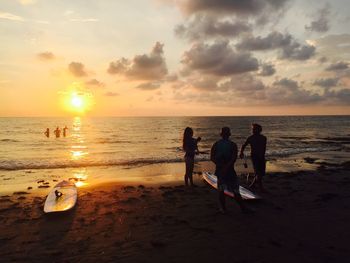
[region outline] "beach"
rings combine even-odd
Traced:
[[[130,0],[126,1],[88,0],[0,0],[0,212],[0,263],[102,263],[106,262],[135,263],[349,263],[350,223],[350,33],[349,1],[235,0]]]
[[[196,165],[194,177],[197,187],[185,187],[183,183],[183,164],[157,164],[126,170],[138,180],[119,181],[81,186],[78,191],[78,202],[74,210],[61,214],[43,214],[43,207],[46,194],[51,188],[37,188],[44,183],[40,181],[30,189],[4,194],[0,197],[0,262],[100,262],[181,262],[278,262],[343,262],[348,255],[349,229],[349,163],[343,159],[337,157],[338,163],[326,161],[316,154],[306,156],[296,156],[284,161],[300,168],[293,171],[278,171],[278,165],[269,164],[270,171],[265,178],[266,193],[260,193],[262,200],[246,201],[247,206],[254,210],[254,214],[243,214],[232,198],[228,202],[228,214],[222,215],[218,209],[217,192],[203,181],[201,172],[212,169],[211,163],[200,163]],[[149,173],[158,173],[164,175],[154,180],[149,180]],[[245,175],[240,180],[242,185],[246,185]],[[331,152],[323,156],[332,156]]]

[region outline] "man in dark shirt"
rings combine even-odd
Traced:
[[[240,153],[240,158],[244,158],[244,150],[249,143],[251,150],[251,157],[254,169],[255,175],[254,179],[250,186],[253,187],[257,183],[263,192],[262,178],[265,174],[266,170],[266,162],[265,158],[266,146],[267,140],[265,136],[261,134],[262,130],[262,126],[258,124],[254,123],[252,126],[252,135],[247,138],[246,142],[242,145]]]
[[[211,149],[211,159],[216,165],[215,173],[217,177],[219,195],[220,209],[222,213],[226,212],[225,200],[225,196],[224,191],[226,190],[230,191],[234,193],[234,197],[237,202],[241,208],[244,213],[249,211],[244,205],[239,190],[239,184],[238,179],[236,173],[234,169],[234,164],[237,158],[238,151],[237,146],[234,142],[229,139],[231,133],[229,127],[223,127],[221,133],[222,139],[215,142]]]

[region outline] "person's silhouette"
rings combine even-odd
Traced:
[[[61,131],[58,126],[54,131],[56,138],[59,138],[60,137]]]
[[[186,127],[184,131],[183,138],[183,149],[185,152],[185,160],[186,170],[184,178],[185,184],[188,185],[188,181],[190,181],[191,186],[195,186],[193,182],[193,177],[194,161],[194,157],[197,152],[198,155],[198,148],[197,143],[201,140],[201,136],[196,139],[193,138],[193,132],[192,128],[188,127]]]
[[[50,130],[48,127],[44,133],[47,138],[49,138],[50,134]]]
[[[226,190],[230,191],[234,193],[234,197],[240,207],[242,211],[249,211],[244,205],[239,189],[239,184],[237,176],[234,167],[237,157],[238,152],[237,145],[232,141],[228,138],[231,136],[230,127],[223,127],[221,133],[221,139],[214,143],[212,147],[210,156],[211,160],[216,164],[215,173],[217,177],[217,181],[219,193],[219,197],[220,209],[222,213],[226,213],[225,195],[224,191]]]
[[[250,145],[251,151],[251,157],[254,169],[255,176],[253,181],[249,187],[254,187],[256,183],[257,183],[262,191],[264,190],[262,182],[262,178],[263,178],[266,172],[266,163],[265,156],[267,140],[265,136],[261,134],[262,130],[262,126],[253,122],[252,127],[252,135],[247,138],[245,142],[242,146],[240,152],[240,158],[244,158],[244,151],[247,145]]]
[[[63,129],[63,137],[66,137],[68,128],[67,127],[66,125]]]

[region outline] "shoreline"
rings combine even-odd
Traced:
[[[116,184],[120,183],[127,184],[159,184],[172,182],[179,183],[183,182],[184,166],[184,162],[178,162],[174,163],[158,163],[139,166],[110,166],[88,167],[73,168],[53,169],[41,169],[6,171],[1,171],[0,176],[2,183],[0,186],[0,195],[9,195],[18,192],[26,192],[33,195],[42,196],[47,195],[50,189],[61,180],[74,180],[81,189],[102,184]],[[310,153],[296,154],[288,157],[276,159],[268,159],[267,164],[267,173],[279,173],[303,171],[316,171],[320,165],[338,165],[347,161],[349,152],[345,151],[332,151],[330,152]],[[214,171],[214,165],[209,161],[195,161],[194,178],[205,171]],[[248,158],[248,170],[243,167],[243,160],[238,159],[235,165],[235,168],[238,175],[245,174],[253,174],[253,168],[250,160]]]

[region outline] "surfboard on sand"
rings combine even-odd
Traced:
[[[261,197],[259,195],[255,194],[249,190],[241,186],[240,186],[239,190],[241,195],[243,199],[248,200],[261,199]],[[203,175],[204,180],[209,184],[216,189],[217,189],[217,178],[214,173],[208,172],[204,172]],[[225,190],[225,194],[229,196],[234,197],[234,193],[229,191]]]
[[[77,199],[77,189],[74,183],[67,181],[62,181],[56,185],[50,192],[47,197],[44,206],[44,213],[61,212],[66,211],[71,209],[75,206]],[[58,194],[62,192],[62,195]]]

